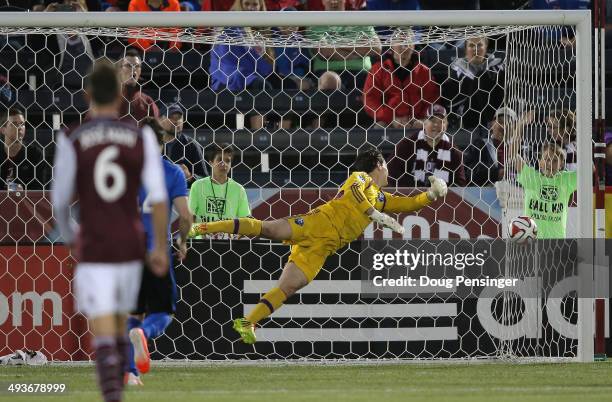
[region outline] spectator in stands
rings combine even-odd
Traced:
[[[317,26],[308,28],[306,36],[309,40],[321,42],[325,41],[328,37],[353,40],[359,37],[365,37],[369,39],[370,44],[358,47],[325,47],[324,43],[314,54],[313,70],[319,78],[319,90],[335,90],[340,89],[340,84],[349,92],[356,89],[361,90],[364,85],[367,75],[372,66],[371,56],[378,56],[381,52],[381,44],[373,26],[360,27],[352,26]],[[324,7],[326,11],[346,11],[344,0],[322,0]]]
[[[575,115],[571,110],[565,109],[556,109],[551,112],[547,119],[547,131],[553,141],[562,147],[566,154],[565,170],[573,171],[577,170],[576,128],[576,122]]]
[[[274,53],[273,49],[260,46],[231,45],[223,43],[223,39],[234,39],[247,38],[253,35],[254,29],[233,27],[225,29],[220,39],[213,45],[210,55],[210,71],[211,88],[218,93],[226,89],[235,94],[245,91],[255,92],[272,89],[272,84],[265,79],[274,73]],[[233,11],[266,11],[264,0],[236,0],[231,9]],[[262,115],[256,113],[249,116],[250,128],[254,130],[262,128],[265,122]]]
[[[125,55],[120,61],[120,75],[123,85],[122,94],[123,92],[123,98],[120,110],[121,118],[127,121],[133,121],[138,124],[146,117],[159,117],[159,110],[153,99],[147,94],[141,92],[139,81],[142,70],[142,60],[138,52],[134,49],[128,49]]]
[[[37,53],[38,64],[45,69],[45,80],[47,84],[54,88],[60,87],[75,90],[83,90],[83,78],[88,74],[96,57],[100,53],[101,39],[91,41],[86,35],[80,34],[59,34],[46,36],[38,35],[32,39],[32,47]],[[65,0],[48,4],[44,12],[81,12],[88,11],[86,1]]]
[[[230,144],[225,143],[218,145],[213,143],[206,152],[208,161],[212,172],[211,176],[197,180],[190,189],[189,198],[189,207],[195,217],[194,223],[208,222],[247,217],[251,215],[249,203],[244,187],[229,177],[235,152]]]
[[[485,37],[467,39],[465,43],[465,56],[453,61],[450,66],[450,75],[442,84],[442,95],[451,112],[450,119],[451,125],[469,130],[474,129],[480,125],[484,126],[494,118],[494,113],[502,104],[504,96],[504,77],[503,72],[504,64],[502,59],[487,53],[489,40]]]
[[[284,47],[281,46],[273,48],[275,59],[275,73],[282,80],[282,89],[297,89],[306,90],[310,89],[313,85],[307,75],[310,69],[310,59],[303,49],[297,46],[291,47]],[[280,27],[273,29],[273,34],[278,37],[281,41],[291,41],[291,43],[300,43],[303,39],[302,33],[299,31],[299,27]],[[284,12],[291,11],[297,11],[295,7],[288,7],[280,10]]]
[[[389,125],[394,128],[401,128],[405,127],[421,129],[429,108],[438,100],[440,93],[439,87],[433,80],[429,68],[420,62],[412,43],[411,34],[396,36],[392,42],[391,49],[383,55],[382,59],[374,64],[366,80],[364,91],[364,103],[366,113],[374,119],[375,123],[385,127]]]
[[[445,107],[435,103],[430,109],[422,130],[414,136],[402,139],[395,147],[395,154],[388,164],[389,174],[389,185],[401,187],[425,187],[429,185],[428,177],[432,175],[443,180],[449,185],[466,186],[465,174],[462,162],[462,155],[460,151],[453,147],[451,139],[446,132],[447,124],[447,113]]]
[[[130,0],[128,11],[133,12],[150,12],[148,11],[157,12],[175,12],[180,11],[180,7],[179,0]],[[149,50],[153,45],[162,46],[167,45],[169,49],[179,49],[181,46],[181,42],[161,41],[142,39],[136,39],[130,38],[128,42],[144,50]],[[179,32],[175,29],[169,29],[168,32]],[[156,33],[152,32],[153,36]]]
[[[167,108],[166,115],[159,123],[166,132],[164,139],[164,155],[171,161],[180,166],[184,173],[189,187],[195,181],[203,177],[208,176],[208,172],[204,163],[202,148],[194,139],[189,137],[183,133],[184,121],[184,112],[182,107],[177,104],[172,104]]]
[[[517,122],[517,114],[511,109],[507,107],[501,107],[495,113],[495,117],[489,124],[489,130],[480,129],[472,132],[472,141],[463,151],[466,174],[469,185],[476,186],[489,186],[504,178],[504,143],[506,136],[506,127]]]
[[[0,190],[41,190],[49,183],[50,166],[44,158],[42,150],[34,143],[24,144],[24,139],[26,131],[26,122],[24,112],[16,108],[12,108],[0,115],[0,131],[2,142],[0,149]]]

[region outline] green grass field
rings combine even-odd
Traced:
[[[589,364],[524,364],[490,363],[425,364],[307,365],[288,364],[185,366],[153,367],[151,372],[143,377],[146,386],[127,391],[125,401],[168,402],[220,401],[322,401],[326,402],[345,401],[389,402],[394,401],[427,402],[450,401],[482,402],[513,401],[542,401],[567,402],[612,401],[612,362]],[[94,378],[94,366],[49,366],[36,368],[16,367],[0,367],[0,383],[5,387],[8,382],[66,383],[70,389],[67,394],[58,397],[29,395],[17,398],[2,391],[0,401],[62,401],[79,402],[100,400]]]

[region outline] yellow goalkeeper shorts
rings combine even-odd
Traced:
[[[292,262],[296,264],[299,269],[303,271],[309,282],[313,280],[321,269],[327,257],[336,252],[340,247],[340,240],[337,231],[332,225],[328,217],[318,209],[315,209],[306,214],[294,216],[287,218],[292,230],[292,238],[284,243],[291,245],[291,251],[288,262]]]

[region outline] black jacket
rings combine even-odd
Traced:
[[[176,138],[165,145],[164,154],[168,160],[174,163],[186,165],[192,174],[193,175],[192,180],[188,181],[189,185],[198,179],[209,175],[204,160],[202,146],[191,138],[181,133],[176,136]]]
[[[497,160],[498,147],[501,146],[503,149],[504,144],[495,144],[488,136],[488,131],[484,130],[484,136],[477,133],[473,133],[473,140],[463,151],[465,169],[466,171],[466,178],[469,186],[490,186],[494,183],[499,180],[499,174],[501,169],[503,169],[503,162]]]
[[[24,189],[33,190],[42,190],[48,186],[50,179],[51,168],[47,161],[44,159],[42,151],[35,145],[31,144],[24,146],[14,158],[8,159],[4,145],[0,142],[0,190],[7,190],[8,181],[11,181],[20,184]]]
[[[487,60],[481,65],[477,66],[471,65],[463,58],[454,60],[449,67],[450,75],[442,85],[442,98],[450,111],[449,122],[452,126],[470,130],[479,126],[486,127],[487,123],[493,120],[495,111],[502,105],[504,97],[504,64],[503,60],[488,54]]]

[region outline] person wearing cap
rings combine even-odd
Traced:
[[[487,123],[493,120],[495,111],[501,106],[504,98],[504,60],[488,53],[489,39],[485,37],[468,38],[465,43],[465,53],[464,57],[456,59],[450,64],[449,75],[442,85],[442,97],[445,102],[444,106],[449,108],[451,124],[454,127],[472,130],[478,127],[485,127]]]
[[[161,119],[160,124],[166,133],[164,136],[164,156],[180,167],[185,175],[189,187],[197,179],[208,176],[208,172],[204,162],[202,147],[193,138],[189,137],[183,133],[184,119],[184,112],[181,106],[177,104],[172,104],[167,109],[165,117]]]
[[[430,69],[420,62],[412,42],[413,32],[406,32],[393,38],[390,50],[383,55],[382,59],[374,64],[365,82],[363,99],[366,113],[373,119],[376,124],[385,127],[390,125],[394,128],[402,128],[406,126],[410,128],[422,128],[429,107],[438,101],[440,89],[437,83],[433,80]]]
[[[502,107],[497,109],[494,115],[494,119],[488,124],[488,130],[483,129],[477,130],[472,133],[472,142],[465,148],[463,152],[467,178],[469,185],[482,186],[489,186],[504,178],[504,142],[506,138],[506,129],[509,125],[517,122],[517,115],[515,111],[508,107]]]
[[[432,175],[443,180],[448,186],[465,186],[466,182],[461,152],[454,147],[449,136],[446,132],[447,124],[447,110],[439,104],[434,104],[429,110],[428,117],[424,123],[423,128],[415,135],[403,139],[395,146],[395,155],[388,164],[389,174],[389,185],[400,187],[425,187],[429,185],[428,177]]]
[[[120,116],[122,121],[140,123],[145,117],[159,117],[159,109],[154,100],[148,95],[142,92],[139,81],[142,71],[142,59],[136,49],[128,49],[124,57],[119,62],[119,72],[122,83],[122,97],[120,108]]]

